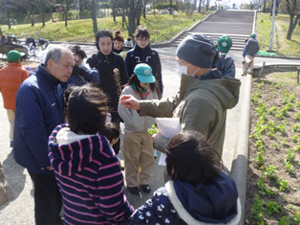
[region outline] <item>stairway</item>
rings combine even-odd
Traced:
[[[185,33],[178,37],[178,39],[171,45],[175,47],[178,46],[182,39],[188,35],[194,33],[202,33],[207,35],[211,37],[215,42],[221,36],[225,34],[229,36],[232,40],[233,44],[231,50],[232,51],[242,51],[243,47],[245,44],[245,39],[249,37],[252,32],[254,19],[254,15],[255,15],[253,11],[241,10],[219,10],[214,14],[204,21],[203,21],[198,25],[188,32]]]

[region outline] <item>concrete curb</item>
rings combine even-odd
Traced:
[[[245,208],[246,200],[247,179],[248,161],[248,144],[250,125],[249,127],[250,121],[251,98],[252,76],[248,74],[242,83],[240,90],[240,97],[239,101],[243,102],[241,109],[241,114],[240,123],[238,129],[239,129],[238,134],[239,132],[235,149],[235,152],[232,163],[231,171],[230,175],[236,183],[238,189],[239,195],[241,202],[242,212],[241,219],[238,225],[243,225],[244,223]]]

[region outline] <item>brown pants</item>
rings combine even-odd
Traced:
[[[151,175],[151,171],[153,167],[154,163],[154,151],[152,137],[146,133],[134,133],[129,131],[125,129],[124,131],[123,144],[123,150],[125,169],[125,178],[127,187],[136,187],[136,186],[149,184],[149,180]]]

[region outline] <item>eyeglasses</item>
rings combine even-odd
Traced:
[[[139,38],[136,40],[143,42],[148,42],[150,40],[146,38]]]

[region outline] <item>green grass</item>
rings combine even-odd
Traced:
[[[289,26],[289,15],[282,14],[278,14],[275,18],[275,22],[273,40],[273,45],[272,49],[275,50],[278,55],[290,56],[294,56],[299,57],[300,55],[300,26],[297,25],[294,31],[292,36],[292,40],[287,40],[286,38]],[[269,48],[270,31],[271,23],[271,17],[269,13],[258,13],[257,15],[256,26],[257,38],[260,44],[261,50],[268,50]]]
[[[14,34],[19,38],[25,38],[30,35],[34,38],[41,36],[52,41],[94,42],[93,24],[91,19],[81,19],[79,20],[69,20],[67,29],[64,25],[64,21],[52,22],[50,21],[46,22],[46,26],[43,28],[41,23],[36,23],[34,27],[29,24],[13,25],[9,31],[8,27],[3,25],[0,27],[5,34]],[[174,15],[162,14],[164,15],[147,15],[145,20],[143,17],[141,20],[141,24],[147,27],[151,35],[151,39],[152,43],[158,43],[170,39],[178,33],[189,28],[198,21],[206,17],[209,12],[205,12],[203,13],[194,13],[191,17],[187,17],[185,14],[181,13]],[[100,18],[97,20],[98,24],[98,29],[107,29],[113,31],[120,28],[125,37],[128,37],[127,29],[122,26],[121,17],[117,17],[116,23],[111,16],[108,18]]]
[[[281,82],[287,84],[292,84],[297,85],[297,72],[280,72],[278,73],[274,73],[266,75],[268,79],[272,80],[274,82]]]

